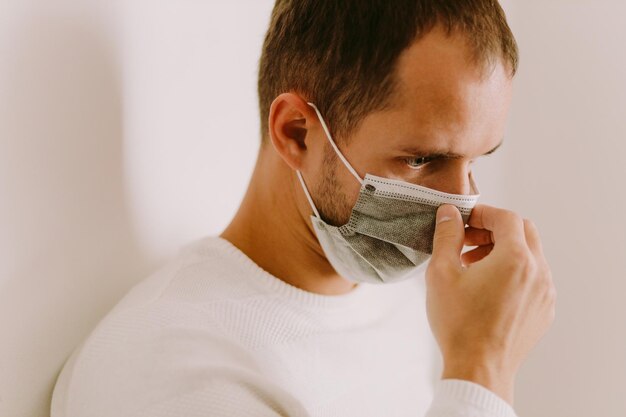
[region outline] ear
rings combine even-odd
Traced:
[[[273,146],[282,159],[294,170],[300,170],[303,163],[303,159],[307,151],[307,139],[309,130],[317,121],[317,117],[313,109],[309,106],[305,100],[295,93],[283,93],[276,97],[271,105],[269,115],[269,136]]]

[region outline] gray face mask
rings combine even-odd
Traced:
[[[422,264],[430,258],[432,251],[437,208],[445,203],[457,206],[466,224],[479,196],[471,174],[470,179],[473,195],[458,195],[445,193],[403,181],[379,177],[369,174],[362,179],[338,149],[317,107],[312,103],[307,103],[314,108],[331,145],[345,166],[361,184],[360,192],[347,223],[341,226],[333,226],[322,220],[314,204],[300,171],[296,172],[314,213],[311,217],[313,226],[320,244],[329,262],[341,276],[351,281],[362,283],[388,283],[400,281],[413,275]]]

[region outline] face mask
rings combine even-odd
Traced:
[[[470,173],[470,182],[474,195],[457,195],[445,193],[403,181],[379,177],[367,173],[363,180],[338,149],[317,107],[312,103],[307,103],[314,108],[329,141],[337,155],[346,167],[361,184],[360,192],[347,223],[341,226],[333,226],[322,220],[314,204],[300,171],[297,174],[314,214],[311,219],[318,240],[329,262],[341,276],[351,281],[362,283],[388,283],[400,281],[413,275],[419,266],[429,259],[432,253],[437,208],[445,203],[457,206],[466,224],[479,195]]]

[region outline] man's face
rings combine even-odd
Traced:
[[[449,37],[441,30],[437,28],[405,50],[398,60],[397,74],[399,81],[398,91],[394,96],[392,109],[372,113],[365,117],[355,132],[347,139],[338,143],[339,148],[362,178],[368,173],[379,176],[401,180],[454,194],[470,194],[469,175],[474,161],[496,149],[502,141],[511,97],[512,83],[508,70],[500,61],[486,69],[471,60],[470,50],[462,34],[453,34]],[[315,186],[321,215],[328,222],[335,225],[346,224],[359,193],[360,184],[343,165],[328,143],[325,151],[324,162]]]

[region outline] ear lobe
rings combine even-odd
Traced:
[[[273,147],[283,160],[294,170],[300,170],[302,163],[302,159],[307,152],[306,139],[308,131],[307,126],[307,118],[310,114],[307,103],[295,93],[283,93],[274,100],[270,108],[269,121],[269,134]]]

